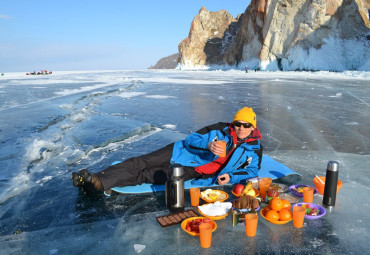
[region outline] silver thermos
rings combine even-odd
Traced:
[[[331,207],[335,206],[337,188],[337,184],[339,172],[339,166],[338,162],[334,161],[330,161],[327,166],[326,176],[324,192],[323,199],[323,205],[327,207]]]
[[[169,167],[168,178],[168,179],[165,186],[165,197],[166,205],[169,210],[173,212],[183,211],[185,206],[184,183],[184,171],[182,165],[178,164],[174,164]]]

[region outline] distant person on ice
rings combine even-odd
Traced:
[[[167,181],[167,176],[170,165],[175,163],[183,165],[185,180],[196,179],[192,181],[201,185],[208,185],[217,182],[221,185],[229,183],[238,183],[257,176],[260,168],[262,157],[262,146],[260,142],[261,135],[256,125],[257,121],[256,115],[252,108],[244,107],[235,114],[232,123],[227,123],[221,122],[205,127],[190,135],[185,139],[168,145],[156,151],[140,156],[131,158],[118,164],[109,167],[98,173],[94,174],[85,169],[72,173],[72,179],[74,187],[81,187],[87,194],[96,191],[107,191],[114,187],[134,186],[142,183],[163,184]],[[227,140],[226,157],[219,157],[223,152],[222,146],[217,143],[218,140]]]
[[[246,64],[245,68],[245,72],[248,73],[248,66]]]

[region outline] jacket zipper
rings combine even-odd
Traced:
[[[246,150],[244,147],[242,154],[241,155],[236,162],[232,167],[234,167],[239,161],[243,155]]]

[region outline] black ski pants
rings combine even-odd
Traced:
[[[104,190],[108,190],[113,187],[133,186],[144,183],[159,184],[165,184],[167,177],[174,144],[172,143],[156,151],[140,156],[131,158],[118,164],[111,166],[100,172],[95,174],[100,180]],[[187,180],[198,178],[201,176],[193,167],[184,166],[184,179]]]

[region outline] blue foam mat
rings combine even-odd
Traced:
[[[273,179],[277,179],[289,175],[300,175],[289,168],[283,164],[275,160],[268,156],[264,155],[262,161],[261,168],[259,172],[259,177],[269,177]],[[152,192],[165,191],[165,185],[141,184],[141,185],[121,187],[116,187],[112,188],[113,191],[121,193],[145,193]],[[195,185],[191,184],[191,180],[189,180],[184,183],[186,189],[198,187],[202,188],[206,186],[199,185]],[[208,187],[220,186],[218,184],[214,184]],[[119,163],[120,162],[114,162],[112,165]]]

